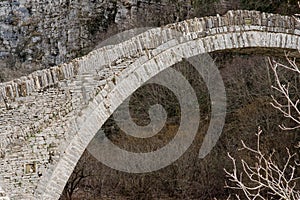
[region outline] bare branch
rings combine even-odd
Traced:
[[[291,119],[296,125],[292,127],[287,127],[287,126],[283,124],[279,125],[279,127],[283,130],[292,130],[300,128],[300,108],[299,104],[300,100],[299,99],[295,100],[293,100],[293,98],[290,94],[290,83],[284,84],[281,81],[278,72],[278,68],[283,68],[290,71],[300,75],[300,70],[296,63],[295,59],[290,59],[286,53],[286,59],[287,59],[290,66],[289,66],[273,61],[269,58],[270,67],[274,73],[275,80],[276,86],[272,86],[273,90],[274,89],[282,95],[285,101],[285,103],[284,104],[279,102],[274,96],[272,96],[273,102],[271,105],[282,113],[283,113],[284,117]]]
[[[272,158],[274,152],[267,157],[261,152],[260,147],[260,136],[262,132],[259,128],[257,135],[257,144],[256,149],[252,149],[243,143],[244,149],[255,154],[256,161],[253,167],[245,161],[241,160],[243,172],[238,175],[238,171],[237,166],[236,159],[229,154],[228,155],[231,160],[233,164],[233,168],[232,173],[225,169],[224,170],[228,179],[233,185],[229,185],[226,183],[225,187],[230,189],[239,190],[243,191],[245,198],[250,199],[269,199],[266,195],[271,195],[274,199],[297,200],[300,198],[300,191],[295,191],[296,181],[299,177],[295,177],[295,168],[292,164],[292,158],[296,155],[290,153],[289,149],[287,149],[287,153],[288,157],[283,167],[281,169]],[[243,173],[249,181],[246,184],[242,177]]]

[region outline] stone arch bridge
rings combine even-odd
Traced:
[[[268,52],[282,54],[286,49],[296,56],[300,46],[300,22],[292,17],[249,11],[230,11],[223,16],[216,16],[192,19],[158,28],[152,29],[119,44],[112,46],[107,46],[93,51],[87,55],[64,64],[47,69],[38,71],[24,77],[0,84],[0,192],[3,199],[58,199],[61,194],[68,179],[86,147],[104,123],[119,105],[138,88],[144,83],[165,69],[187,58],[200,54],[219,51],[254,51],[264,53]],[[183,33],[181,37],[174,36],[172,30]]]

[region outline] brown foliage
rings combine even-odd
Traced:
[[[268,70],[267,61],[264,57],[232,54],[215,54],[214,56],[220,69],[226,85],[229,111],[227,115],[226,124],[220,140],[209,155],[203,160],[198,159],[197,155],[205,133],[208,129],[210,104],[205,85],[200,77],[195,77],[195,72],[186,70],[189,64],[185,63],[178,64],[174,67],[184,74],[196,90],[201,109],[201,120],[197,136],[193,144],[181,158],[171,165],[156,172],[145,174],[128,174],[111,169],[99,163],[89,155],[88,163],[83,166],[78,163],[78,167],[88,167],[93,166],[97,174],[80,183],[74,195],[75,199],[152,199],[212,199],[216,196],[220,199],[226,199],[229,191],[224,189],[225,173],[222,168],[231,168],[231,162],[227,157],[227,152],[230,152],[232,156],[239,157],[251,162],[254,156],[246,152],[236,150],[242,147],[239,141],[256,141],[253,132],[259,125],[264,129],[262,151],[268,153],[276,146],[277,151],[272,156],[279,158],[286,153],[285,149],[286,145],[293,146],[295,142],[296,134],[281,135],[276,133],[281,131],[277,125],[282,119],[270,104],[272,91],[266,88],[274,81]],[[158,102],[164,105],[170,117],[162,131],[151,139],[142,141],[134,139],[121,132],[111,119],[107,121],[104,127],[106,133],[113,142],[123,148],[133,151],[148,151],[165,145],[173,136],[178,126],[178,119],[179,115],[176,100],[166,89],[153,85],[139,89],[134,95],[131,102],[132,114],[138,125],[148,124],[147,111],[150,105]],[[81,159],[85,160],[89,152],[85,152]],[[238,165],[238,170],[243,166]],[[84,188],[94,188],[88,190]]]

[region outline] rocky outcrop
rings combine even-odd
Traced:
[[[151,0],[120,0],[116,1],[108,0],[78,1],[63,0],[59,1],[51,0],[2,0],[0,4],[0,67],[13,68],[19,70],[22,75],[27,74],[35,69],[46,68],[68,61],[76,57],[84,55],[93,49],[96,44],[107,35],[126,29],[137,26],[158,26],[169,23],[175,20],[180,20],[180,14],[177,10],[179,5],[181,10],[185,10],[182,15],[186,15],[181,20],[185,19],[189,9],[190,1],[179,1],[181,4],[169,4],[169,0],[165,0],[158,2]],[[2,81],[11,79],[2,72]]]

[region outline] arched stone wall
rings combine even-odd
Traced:
[[[0,170],[0,176],[11,176],[17,170],[21,180],[27,159],[33,163],[37,162],[42,165],[41,174],[28,175],[21,185],[12,184],[9,178],[3,184],[8,184],[7,193],[14,198],[27,198],[46,199],[58,199],[68,179],[86,147],[104,123],[120,104],[137,89],[148,80],[174,64],[182,60],[199,54],[220,51],[236,51],[254,49],[276,52],[286,50],[297,53],[300,48],[300,23],[291,17],[262,13],[255,11],[230,11],[226,15],[192,19],[164,27],[152,29],[129,40],[113,46],[107,46],[92,52],[86,56],[76,59],[71,62],[45,70],[38,71],[28,76],[5,83],[0,83],[0,113],[3,117],[0,124],[0,130],[4,135],[0,142],[0,151],[5,151],[11,144],[18,144],[21,148],[18,153],[24,156],[18,166],[14,162],[15,156],[13,150],[6,152],[7,156],[1,161],[6,168]],[[42,112],[41,116],[48,120],[38,121],[39,115],[35,113],[31,116],[33,109],[27,106],[34,103],[42,105],[34,105],[38,113]],[[34,139],[26,137],[20,138],[20,131],[24,135],[36,134]],[[35,144],[40,142],[48,148],[36,148]],[[53,98],[55,103],[45,106],[49,99]],[[58,112],[56,107],[61,108],[65,112]],[[35,128],[23,129],[22,125]],[[10,120],[12,115],[19,117]],[[26,195],[20,191],[27,191]],[[53,157],[52,152],[57,152]],[[59,114],[52,116],[54,112]]]
[[[292,36],[288,34],[283,34],[254,31],[239,33],[230,33],[202,38],[186,42],[181,43],[169,48],[157,55],[149,59],[144,64],[128,67],[134,69],[133,71],[129,70],[124,79],[117,83],[113,89],[108,92],[106,98],[98,97],[101,95],[96,96],[86,109],[84,116],[85,120],[78,124],[78,132],[66,149],[54,171],[48,185],[49,190],[45,191],[43,198],[50,199],[54,197],[58,198],[62,191],[66,182],[73,171],[74,167],[89,143],[104,123],[123,101],[144,83],[165,69],[187,58],[200,54],[234,48],[247,48],[252,47],[261,48],[265,47],[269,48],[298,49],[298,44],[291,42],[295,39],[300,40],[300,36]],[[231,43],[225,38],[232,38]]]

